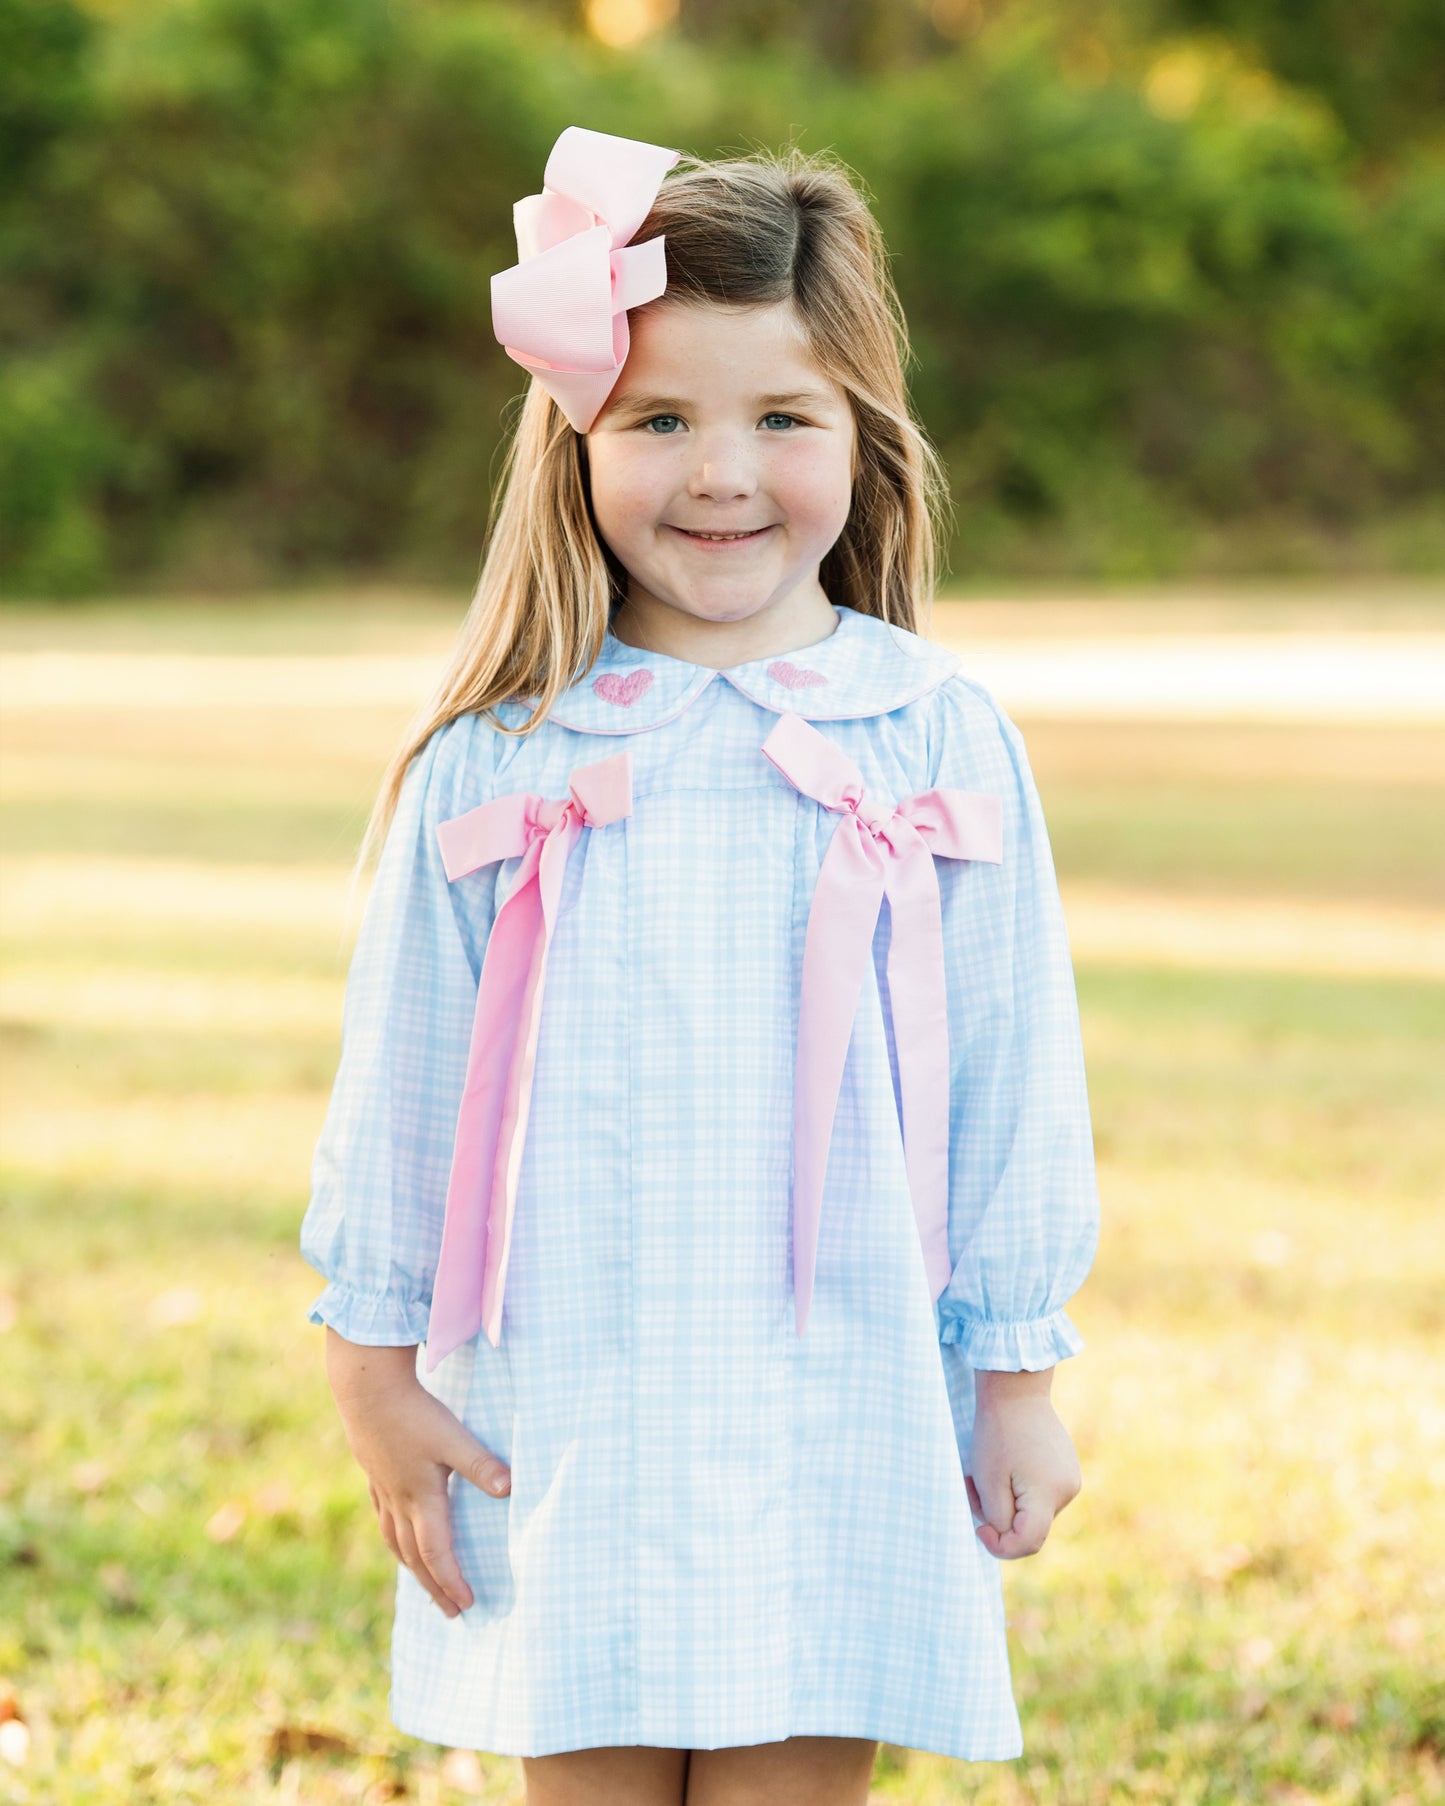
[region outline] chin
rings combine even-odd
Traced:
[[[765,610],[767,602],[741,605],[726,609],[721,608],[709,609],[691,609],[686,611],[696,619],[719,624],[730,624],[750,619]]]

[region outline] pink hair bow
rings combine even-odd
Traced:
[[[952,1277],[948,1242],[950,1099],[950,1065],[941,902],[934,855],[999,863],[1002,859],[1001,800],[990,793],[932,788],[889,808],[868,797],[859,769],[835,743],[798,715],[782,713],[761,750],[797,789],[841,816],[819,870],[805,937],[795,1078],[793,1227],[796,1330],[803,1335],[811,1298],[824,1182],[839,1089],[883,895],[890,899],[891,925],[886,971],[893,1013],[906,1168],[932,1298],[936,1299]]]
[[[498,797],[436,826],[444,867],[451,882],[493,861],[523,855],[513,886],[497,911],[483,959],[464,1087],[458,1117],[439,1256],[427,1333],[427,1371],[484,1325],[490,1344],[498,1344],[515,1201],[530,1100],[546,967],[567,858],[583,827],[604,827],[631,813],[631,754],[625,751],[571,771],[568,799],[555,801],[524,791]]]
[[[667,286],[662,235],[635,246],[628,243],[646,218],[667,170],[680,160],[678,150],[569,125],[558,137],[545,166],[543,192],[525,197],[513,206],[520,263],[491,276],[493,330],[504,349],[549,391],[577,432],[588,431],[615,383],[630,350],[627,309],[658,298]]]

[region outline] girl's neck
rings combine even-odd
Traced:
[[[616,606],[611,619],[611,632],[624,644],[693,664],[721,669],[804,650],[829,637],[837,629],[839,617],[820,585],[766,606],[739,620],[711,620],[652,598],[631,597]]]

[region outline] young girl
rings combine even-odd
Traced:
[[[385,837],[347,982],[340,1067],[316,1157],[301,1250],[329,1282],[310,1318],[328,1326],[328,1376],[398,1572],[390,1713],[416,1737],[522,1757],[531,1802],[862,1802],[879,1739],[971,1760],[1018,1756],[998,1561],[1035,1552],[1080,1482],[1074,1449],[1049,1400],[1051,1368],[1083,1345],[1063,1308],[1090,1268],[1098,1229],[1092,1146],[1073,978],[1045,827],[1019,733],[954,657],[914,631],[933,584],[933,524],[947,489],[904,391],[907,342],[875,218],[841,166],[795,151],[714,162],[572,126],[516,215],[520,262],[493,279],[494,328],[531,374],[479,588],[439,691],[390,766],[362,851]]]

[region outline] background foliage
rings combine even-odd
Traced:
[[[9,594],[66,595],[113,587],[206,589],[362,569],[453,582],[475,569],[504,413],[522,381],[491,335],[488,276],[515,260],[511,203],[533,190],[557,131],[573,121],[706,154],[793,141],[842,156],[874,196],[915,338],[917,407],[952,469],[959,512],[954,574],[1119,577],[1335,566],[1445,569],[1445,92],[1445,14],[1433,0],[1388,0],[1363,11],[1340,0],[937,0],[904,4],[693,0],[495,5],[416,0],[0,0],[0,579]]]

